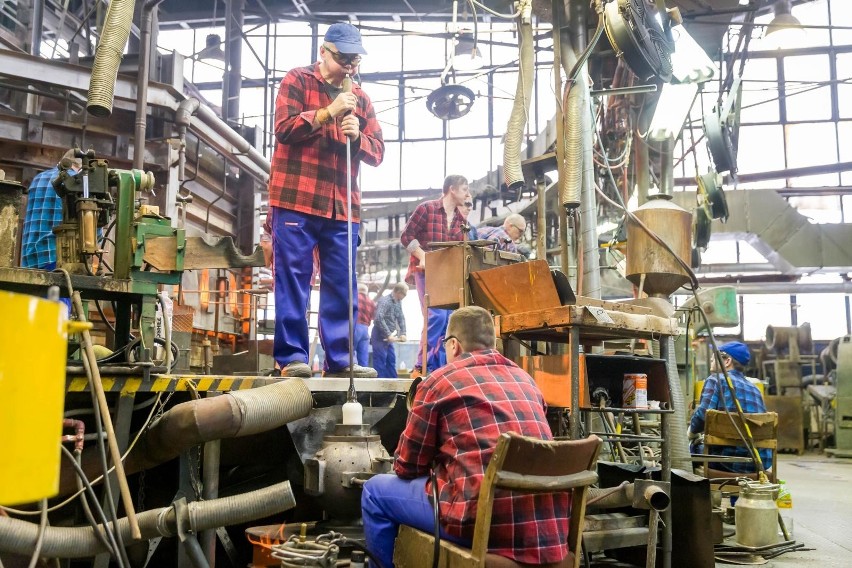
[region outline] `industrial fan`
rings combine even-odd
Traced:
[[[644,0],[616,0],[607,4],[605,8],[605,27],[606,33],[618,56],[622,57],[632,72],[643,82],[658,78],[665,82],[669,82],[672,75],[671,55],[674,49],[672,42],[666,37],[665,33],[657,19],[657,11]]]
[[[716,172],[721,173],[727,171],[734,175],[737,171],[736,132],[738,113],[734,112],[735,104],[739,97],[740,78],[736,77],[725,102],[712,110],[703,117],[703,125],[709,150],[714,163]]]
[[[445,121],[459,118],[465,116],[471,110],[475,97],[472,90],[461,85],[455,84],[446,84],[436,89],[429,94],[426,100],[427,107],[432,114]]]
[[[710,219],[717,219],[724,223],[728,220],[729,213],[719,174],[712,170],[705,174],[697,176],[696,181],[697,181],[699,206],[703,208]]]

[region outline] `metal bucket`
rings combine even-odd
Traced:
[[[778,543],[778,510],[776,502],[780,487],[776,484],[742,481],[740,485],[740,495],[735,507],[736,540],[738,544],[751,547],[761,547]]]

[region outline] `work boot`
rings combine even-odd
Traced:
[[[283,377],[309,378],[312,376],[312,372],[310,368],[306,363],[299,361],[292,361],[280,370],[280,376]]]
[[[354,368],[353,376],[356,378],[375,378],[379,375],[374,368],[362,366],[354,364],[353,370]],[[349,367],[344,368],[336,371],[327,371],[324,373],[324,377],[342,378],[349,378]]]

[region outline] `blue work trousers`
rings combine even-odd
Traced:
[[[451,310],[429,308],[428,313],[427,336],[427,369],[430,373],[446,364],[446,355],[443,342],[445,336],[449,318],[452,312]],[[425,303],[425,275],[423,271],[414,272],[415,284],[422,309]],[[422,369],[423,342],[422,337],[415,365],[417,369]]]
[[[354,337],[356,356],[356,363],[365,367],[369,366],[369,355],[370,337],[369,326],[356,322],[354,329]]]
[[[395,347],[391,341],[389,343],[375,324],[370,339],[373,352],[373,366],[376,370],[379,378],[397,378],[396,358]]]
[[[420,477],[409,480],[400,478],[392,474],[379,474],[370,479],[364,484],[361,501],[366,545],[371,554],[378,558],[384,568],[392,568],[395,539],[401,523],[431,534],[434,532],[434,512],[431,499],[425,490],[427,477]],[[468,548],[471,546],[471,541],[448,536],[442,528],[440,534],[441,538]]]
[[[321,279],[319,306],[319,319],[320,337],[325,354],[326,368],[334,373],[349,366],[349,335],[348,322],[347,223],[276,207],[271,207],[274,256],[275,300],[276,316],[273,349],[274,359],[282,368],[292,361],[308,362],[309,345],[307,311],[309,306],[314,247],[318,247]],[[359,223],[352,223],[352,259],[356,255]],[[352,298],[357,298],[356,279],[352,265]],[[357,322],[357,301],[353,307],[353,318]]]

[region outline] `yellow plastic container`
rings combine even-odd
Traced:
[[[65,381],[65,365],[68,327],[65,304],[31,296],[0,291],[0,394],[0,431],[3,437],[3,455],[0,461],[0,505],[12,505],[32,502],[53,496],[58,492]]]

